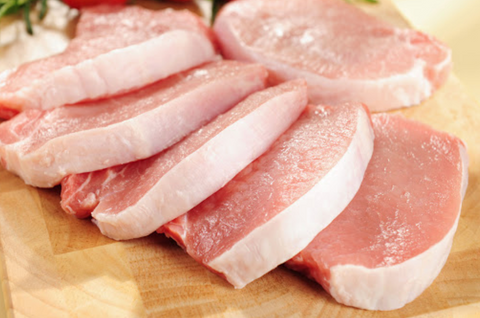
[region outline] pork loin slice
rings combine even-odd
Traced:
[[[375,149],[360,190],[345,211],[317,236],[309,246],[288,262],[287,266],[304,273],[321,284],[338,302],[360,308],[378,310],[389,310],[400,308],[420,295],[432,282],[439,273],[448,256],[459,218],[462,201],[466,190],[468,174],[468,158],[463,143],[455,137],[401,117],[382,114],[372,116],[375,135]]]
[[[88,216],[91,211],[97,225],[103,234],[115,239],[129,239],[148,235],[167,222],[185,213],[218,190],[250,163],[268,149],[272,144],[298,117],[307,104],[307,84],[302,80],[295,80],[254,94],[229,111],[167,150],[151,158],[93,173],[69,176],[62,181],[62,206],[66,211],[81,217]]]
[[[417,104],[428,97],[446,80],[451,68],[451,52],[446,46],[430,36],[413,30],[396,28],[364,13],[359,9],[341,0],[245,0],[232,2],[226,5],[216,18],[214,30],[219,40],[222,52],[228,58],[262,63],[271,71],[272,81],[276,82],[296,78],[305,78],[309,84],[311,100],[318,103],[334,104],[353,101],[366,103],[372,111],[380,111]]]
[[[111,96],[147,85],[168,76],[214,59],[215,53],[208,29],[198,17],[187,11],[175,11],[171,10],[153,11],[131,6],[127,7],[101,7],[84,10],[79,22],[77,35],[64,52],[47,58],[27,63],[15,69],[6,71],[0,75],[0,116],[7,117],[26,109],[47,109],[69,104]]]
[[[42,187],[50,187],[60,183],[61,179],[67,175],[93,171],[149,157],[173,144],[189,133],[197,129],[219,114],[229,109],[251,93],[264,88],[267,73],[264,67],[232,61],[218,61],[175,75],[137,91],[118,97],[76,106],[62,107],[47,111],[29,110],[0,125],[0,157],[6,168],[22,177],[27,184]]]
[[[271,149],[247,167],[222,189],[183,216],[167,224],[159,230],[177,241],[197,261],[226,279],[237,288],[241,288],[297,254],[348,205],[360,186],[364,173],[373,150],[373,136],[368,111],[360,105],[345,105],[340,107],[310,106],[293,126],[275,142]]]

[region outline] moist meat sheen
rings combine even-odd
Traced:
[[[218,61],[177,74],[134,92],[117,97],[74,106],[56,108],[47,111],[33,110],[25,111],[9,121],[0,124],[0,157],[6,169],[19,175],[28,184],[40,187],[51,187],[57,184],[67,175],[93,171],[150,157],[178,141],[189,133],[197,129],[221,113],[225,112],[251,93],[264,88],[267,72],[263,66],[231,61]]]
[[[208,29],[198,17],[187,11],[175,11],[171,10],[153,11],[134,6],[124,7],[115,7],[102,6],[83,10],[77,29],[77,34],[63,53],[24,64],[15,69],[6,71],[0,75],[0,117],[8,118],[25,109],[47,109],[87,100],[91,100],[115,95],[141,87],[168,76],[214,59],[215,52]]]
[[[373,149],[373,132],[367,110],[360,105],[345,105],[336,107],[318,106],[309,106],[299,119],[273,145],[267,152],[247,167],[224,187],[185,215],[167,224],[158,230],[173,238],[198,262],[225,278],[237,288],[241,288],[255,279],[260,277],[297,254],[346,207],[358,190]]]
[[[93,216],[97,225],[104,234],[115,239],[128,239],[148,235],[162,225],[186,212],[218,190],[241,170],[265,151],[298,117],[307,104],[307,84],[302,80],[295,80],[251,95],[228,112],[218,117],[210,123],[162,153],[148,159],[96,172],[69,176],[62,181],[62,207],[68,212],[80,217]]]
[[[345,211],[314,239],[306,249],[287,262],[287,266],[304,273],[321,284],[338,302],[351,306],[374,310],[391,310],[400,308],[420,295],[432,282],[439,273],[448,256],[459,218],[462,201],[466,191],[468,174],[468,157],[463,143],[455,137],[402,117],[383,114],[373,116],[375,139],[374,153],[368,167],[360,190]]]
[[[309,85],[311,100],[318,103],[334,104],[355,101],[367,104],[372,111],[380,111],[417,104],[428,97],[446,80],[451,68],[450,50],[443,44],[430,36],[414,30],[397,28],[366,14],[359,9],[343,0],[240,0],[228,3],[220,12],[215,21],[214,30],[219,40],[222,52],[227,58],[262,63],[271,71],[271,81],[276,82],[296,78],[305,78]]]

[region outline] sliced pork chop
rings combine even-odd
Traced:
[[[242,171],[222,189],[183,216],[167,224],[160,231],[173,238],[197,261],[226,279],[237,288],[241,288],[297,254],[346,207],[358,190],[373,149],[373,134],[367,109],[359,105],[346,105],[337,107],[310,106],[293,126],[276,141],[270,150]]]
[[[287,266],[304,273],[318,282],[340,303],[365,309],[390,310],[402,307],[422,293],[438,275],[448,256],[459,218],[462,201],[466,190],[468,174],[468,158],[463,143],[455,137],[432,129],[422,124],[407,120],[399,116],[382,115],[373,116],[375,139],[375,149],[360,190],[345,211],[317,236],[309,246],[287,263]]]
[[[227,58],[262,63],[271,71],[273,83],[295,78],[305,78],[309,84],[311,101],[321,103],[334,104],[353,101],[366,103],[372,111],[380,111],[417,104],[428,97],[446,80],[451,68],[451,59],[450,50],[443,44],[429,36],[414,30],[395,28],[364,13],[360,10],[342,0],[242,0],[229,3],[221,11],[215,21],[214,30],[219,40],[222,52]]]
[[[264,88],[267,73],[264,67],[232,61],[218,61],[175,75],[137,91],[118,97],[76,106],[62,107],[47,111],[33,110],[26,111],[7,122],[0,124],[0,157],[6,169],[21,176],[27,184],[42,187],[50,187],[59,183],[63,177],[72,174],[93,171],[149,157],[168,147],[221,113],[229,109],[251,93]]]
[[[168,8],[163,10],[150,10],[137,6],[121,6],[100,5],[96,6],[83,8],[81,13],[80,20],[76,27],[75,34],[75,38],[98,38],[112,35],[113,32],[117,35],[130,36],[129,32],[139,32],[140,38],[147,38],[172,29],[183,29],[195,32],[203,33],[213,41],[214,37],[212,32],[198,16],[186,10],[173,10]]]
[[[78,27],[77,37],[73,39],[64,52],[47,58],[27,63],[15,69],[6,71],[0,75],[0,116],[8,118],[17,112],[27,109],[46,109],[87,100],[91,100],[114,95],[141,87],[173,74],[215,59],[215,50],[211,40],[211,34],[199,18],[187,11],[175,11],[171,10],[155,11],[131,6],[127,7],[103,7],[87,9],[83,12]]]
[[[307,84],[302,80],[296,80],[253,94],[228,112],[218,117],[210,123],[164,152],[151,158],[129,164],[87,174],[69,176],[62,181],[62,207],[67,211],[81,217],[88,216],[91,211],[96,223],[103,234],[115,239],[129,239],[148,235],[167,222],[185,213],[219,189],[250,163],[268,149],[271,145],[298,117],[307,104]]]

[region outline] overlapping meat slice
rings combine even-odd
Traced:
[[[165,223],[172,220],[189,210],[219,189],[246,166],[264,152],[298,117],[307,104],[307,86],[303,80],[296,80],[255,93],[229,111],[167,150],[151,158],[101,171],[67,177],[62,182],[62,207],[67,211],[81,217],[86,217],[91,213],[102,233],[115,239],[128,239],[148,235]]]
[[[34,110],[25,111],[9,121],[0,124],[0,157],[6,168],[22,177],[27,184],[42,187],[50,187],[60,183],[61,179],[67,175],[93,171],[149,157],[168,147],[221,113],[229,109],[251,93],[264,88],[267,73],[264,67],[257,65],[250,65],[234,61],[218,61],[175,75],[137,91],[114,98],[74,106],[62,107],[46,111]]]
[[[228,58],[262,63],[271,71],[273,82],[297,78],[305,78],[309,84],[311,101],[330,104],[354,101],[366,103],[372,111],[380,111],[417,104],[428,97],[446,80],[451,68],[450,49],[432,37],[414,30],[395,28],[364,13],[360,10],[342,0],[241,0],[228,3],[216,18],[214,30],[219,40],[223,54]]]
[[[247,167],[224,187],[185,215],[167,224],[159,230],[174,239],[197,261],[226,279],[237,288],[241,288],[297,254],[348,205],[360,186],[364,173],[373,150],[373,136],[368,111],[360,105],[345,105],[336,107],[309,106],[296,123],[275,142],[271,149]]]
[[[468,171],[468,158],[464,146],[460,140],[448,134],[436,131],[422,124],[407,120],[399,116],[375,115],[373,121],[375,136],[375,148],[362,185],[356,196],[344,212],[313,240],[308,247],[288,262],[287,266],[304,273],[321,284],[336,300],[344,304],[366,309],[389,310],[398,308],[413,300],[427,288],[439,273],[448,256],[459,218],[462,201],[467,187]]]
[[[77,35],[71,42],[64,52],[47,58],[24,64],[15,69],[6,71],[0,75],[0,116],[8,118],[17,112],[27,109],[47,109],[69,104],[111,96],[145,86],[168,76],[214,59],[215,52],[208,29],[197,16],[187,11],[175,11],[171,10],[153,11],[134,6],[124,7],[110,7],[106,6],[84,10],[79,21]]]

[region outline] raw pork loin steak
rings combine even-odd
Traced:
[[[91,100],[114,95],[147,85],[170,75],[214,59],[215,51],[211,41],[211,36],[207,28],[198,17],[187,11],[164,10],[155,12],[137,7],[113,7],[103,6],[97,8],[85,9],[79,21],[77,35],[64,52],[54,56],[24,64],[16,69],[6,71],[0,75],[0,117],[9,118],[19,111],[27,109],[48,109],[85,100]]]
[[[40,187],[50,187],[56,185],[67,175],[93,171],[149,157],[168,147],[215,117],[229,109],[251,93],[264,88],[267,72],[263,66],[231,61],[218,61],[177,74],[137,91],[114,98],[73,106],[56,108],[47,111],[33,110],[25,111],[9,121],[0,124],[0,157],[6,169],[19,175],[28,184]]]
[[[363,102],[373,111],[380,111],[417,104],[428,97],[447,79],[451,66],[450,50],[446,46],[429,36],[413,30],[395,28],[366,14],[357,8],[340,0],[242,0],[229,3],[221,11],[215,21],[214,30],[219,40],[222,52],[227,58],[263,63],[271,72],[273,82],[283,81],[295,78],[305,78],[309,85],[309,92],[311,100],[318,103],[335,104],[352,101]]]
[[[374,153],[367,169],[361,188],[346,210],[315,238],[309,246],[287,263],[287,266],[304,273],[318,282],[339,302],[347,305],[374,310],[390,310],[402,307],[422,293],[438,275],[448,256],[459,218],[462,201],[466,190],[468,174],[468,158],[464,146],[460,140],[448,134],[436,131],[422,124],[407,120],[401,116],[373,115],[375,138]]]
[[[347,206],[359,188],[373,149],[373,133],[368,112],[362,105],[345,105],[336,107],[310,106],[290,129],[281,136],[267,152],[247,167],[222,189],[183,216],[165,225],[160,231],[173,238],[197,261],[226,279],[237,288],[241,288],[256,278],[260,277],[297,254]]]
[[[86,217],[93,211],[92,215],[103,234],[115,239],[129,239],[148,235],[167,222],[185,213],[218,190],[250,163],[268,149],[272,144],[298,117],[307,104],[307,86],[304,80],[296,80],[253,94],[229,111],[167,150],[151,158],[97,172],[69,176],[62,181],[62,207],[67,211],[81,217]]]

